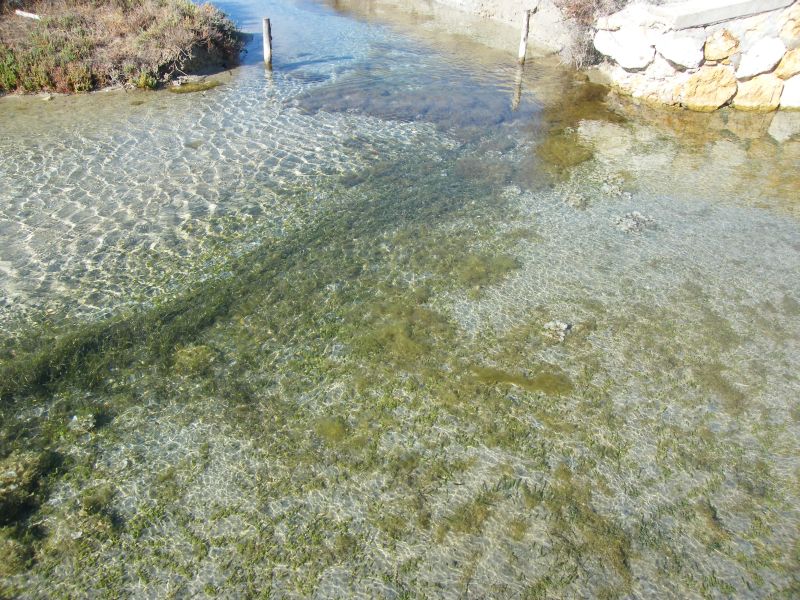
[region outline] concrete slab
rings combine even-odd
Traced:
[[[667,25],[676,30],[713,24],[737,18],[749,16],[787,7],[795,0],[689,0],[685,2],[675,3],[652,7],[651,12],[665,21]]]

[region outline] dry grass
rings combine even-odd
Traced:
[[[153,88],[181,73],[211,67],[225,67],[236,62],[242,47],[241,38],[234,25],[224,14],[210,4],[196,5],[188,0],[83,0],[76,2],[61,0],[43,0],[25,3],[24,9],[44,16],[39,22],[14,16],[12,3],[4,0],[5,11],[0,16],[0,91],[37,91],[80,92],[116,84]]]
[[[575,43],[562,52],[562,58],[578,67],[582,67],[586,65],[595,63],[599,57],[593,48],[593,24],[598,17],[613,13],[630,3],[630,0],[556,0],[556,4],[562,12],[566,18],[570,20],[575,28]]]

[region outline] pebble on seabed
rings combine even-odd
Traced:
[[[655,221],[650,217],[643,215],[637,211],[634,211],[617,218],[614,223],[614,226],[621,231],[628,233],[633,232],[639,232],[645,229],[655,227]]]

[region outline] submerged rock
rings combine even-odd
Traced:
[[[768,134],[775,140],[780,143],[787,141],[796,136],[800,137],[800,113],[792,111],[783,111],[775,114],[771,120],[768,130]]]
[[[641,231],[648,228],[652,228],[655,224],[655,221],[650,217],[643,215],[637,211],[634,211],[617,218],[615,222],[615,227],[621,231],[628,233]]]
[[[572,208],[579,210],[585,210],[588,206],[589,203],[587,197],[577,192],[572,192],[565,195],[563,199],[565,204],[566,204]]]
[[[560,321],[551,321],[543,325],[544,336],[559,342],[563,342],[571,329],[572,325],[568,323]]]
[[[88,433],[94,429],[95,425],[95,416],[91,415],[81,415],[83,416],[74,415],[67,424],[67,428],[72,432],[79,435]]]

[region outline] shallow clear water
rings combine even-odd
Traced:
[[[800,357],[800,146],[796,115],[686,115],[629,105],[546,59],[530,60],[520,75],[509,53],[479,45],[446,31],[439,11],[406,14],[370,4],[223,3],[250,32],[269,14],[275,39],[275,70],[264,72],[256,37],[242,67],[217,76],[224,85],[201,94],[111,92],[73,98],[0,100],[0,269],[2,341],[1,533],[3,594],[11,596],[276,597],[793,597],[800,586],[800,483],[798,381]]]

